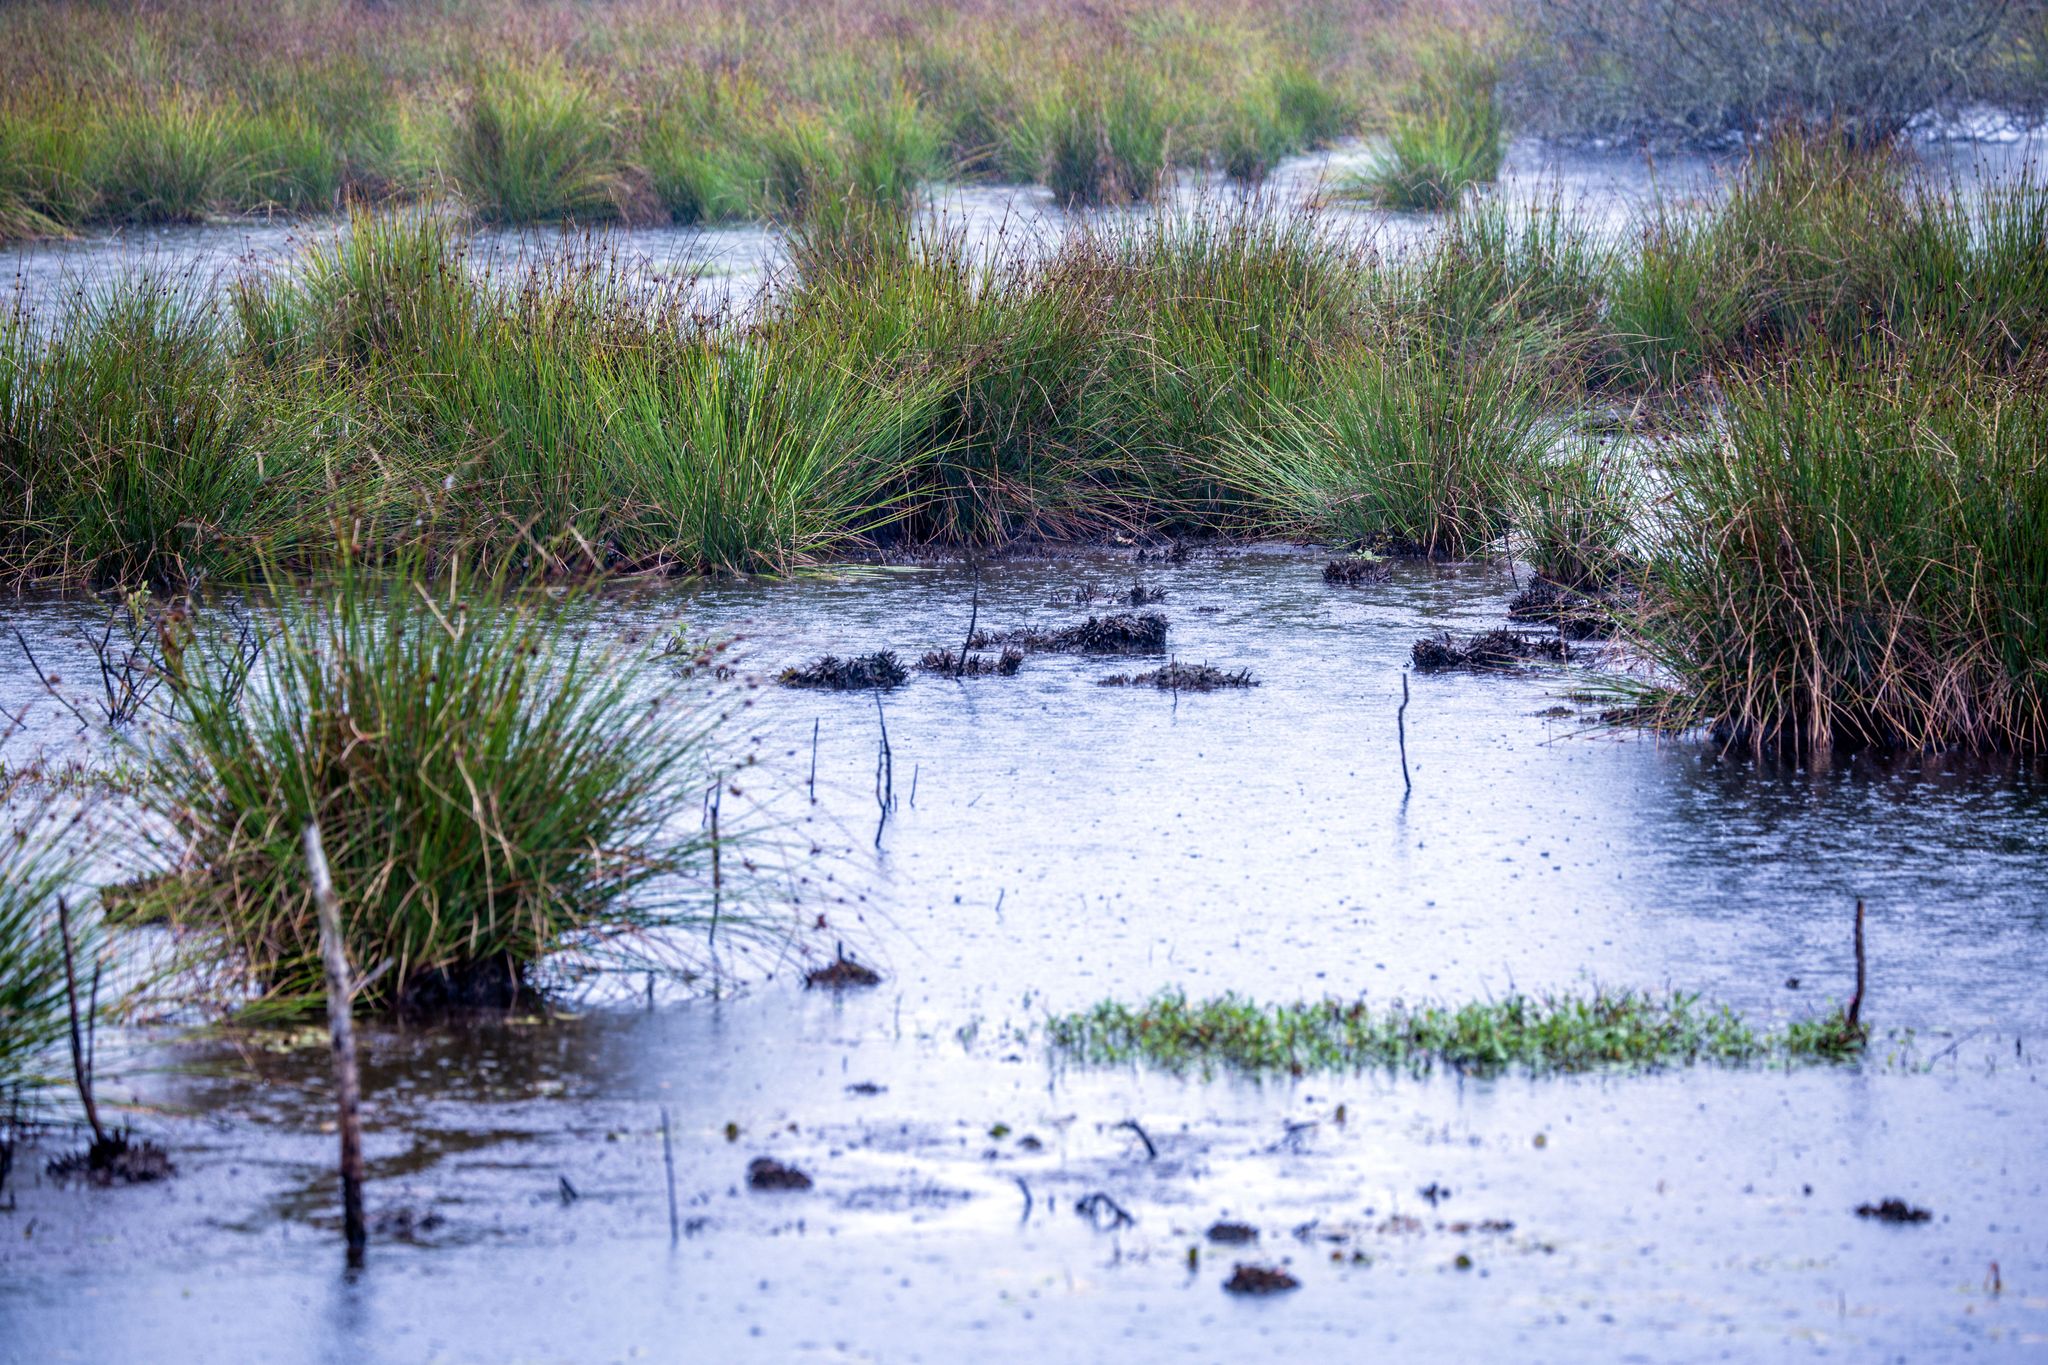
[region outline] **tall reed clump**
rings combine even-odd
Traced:
[[[76,834],[39,807],[28,812],[25,823],[0,829],[0,1102],[10,1102],[51,1075],[50,1054],[66,1032],[68,1021],[64,946],[58,918],[57,896],[76,890],[81,859],[71,849]],[[90,942],[81,937],[75,944],[74,960],[89,963],[92,957]],[[89,930],[78,924],[77,934],[84,936]]]
[[[745,899],[714,885],[711,836],[694,814],[713,776],[714,714],[702,699],[640,691],[627,661],[589,645],[568,619],[574,605],[520,593],[501,581],[425,580],[407,556],[395,574],[372,574],[345,551],[332,581],[315,595],[288,594],[259,666],[245,652],[188,648],[175,685],[182,723],[156,754],[156,777],[141,799],[164,874],[148,883],[135,908],[164,917],[200,969],[210,964],[236,975],[264,1008],[293,1009],[319,1000],[323,959],[300,839],[307,823],[318,823],[337,889],[350,961],[370,980],[357,1001],[369,1009],[508,1004],[538,987],[544,965],[665,969],[688,961],[688,944],[721,914],[724,933],[746,931]]]
[[[455,128],[447,170],[467,205],[485,221],[507,223],[608,219],[619,216],[624,192],[614,119],[588,84],[556,62],[525,67],[501,66],[479,74]]]
[[[93,129],[86,175],[93,191],[92,217],[99,221],[140,224],[198,222],[215,209],[225,182],[238,160],[236,143],[241,114],[236,107],[176,90],[159,98],[129,100],[103,112]]]
[[[1338,187],[1339,194],[1398,210],[1437,211],[1456,206],[1468,188],[1496,180],[1505,154],[1504,126],[1496,93],[1499,77],[1497,63],[1471,47],[1454,45],[1428,55],[1419,62],[1417,79],[1390,111],[1386,147],[1370,166]]]
[[[1047,92],[1013,118],[1004,131],[1006,166],[1017,177],[1044,184],[1059,202],[1072,207],[1123,203],[1149,198],[1168,171],[1171,159],[1170,130],[1157,102],[1157,91],[1128,74],[1095,83],[1070,82]]]
[[[1256,427],[1239,422],[1213,461],[1222,482],[1241,491],[1281,524],[1299,532],[1406,553],[1457,559],[1482,553],[1509,530],[1518,493],[1540,475],[1549,426],[1541,401],[1546,381],[1540,366],[1518,347],[1504,346],[1461,352],[1428,326],[1409,324],[1364,342],[1331,362],[1327,390],[1308,404],[1286,404]]]
[[[0,330],[0,563],[12,579],[181,585],[199,573],[245,564],[255,540],[276,529],[316,468],[308,463],[308,436],[326,400],[302,388],[289,403],[276,403],[237,371],[219,312],[174,283],[142,275],[83,299],[49,330],[17,320]]]
[[[1650,654],[1679,680],[1682,690],[1659,701],[1662,720],[1680,726],[1709,720],[1728,743],[1817,754],[1839,746],[2039,750],[2048,740],[2048,402],[1962,362],[1928,356],[1886,361],[1810,357],[1727,380],[1721,427],[1682,448],[1671,469],[1671,491],[1649,573],[1641,635]]]
[[[1288,409],[1316,401],[1331,373],[1323,358],[1345,351],[1365,331],[1369,273],[1366,255],[1300,212],[1277,212],[1247,202],[1160,215],[1148,222],[1115,224],[1077,234],[1065,248],[1066,270],[1090,275],[1103,312],[1102,336],[1083,411],[1083,429],[1104,502],[1123,501],[1128,518],[1217,529],[1244,521],[1243,490],[1215,476],[1219,446],[1247,441],[1269,419],[1284,423]]]

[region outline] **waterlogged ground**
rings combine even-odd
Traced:
[[[1592,730],[1574,671],[1412,678],[1405,799],[1393,721],[1409,644],[1425,629],[1497,624],[1510,586],[1494,569],[1403,566],[1381,587],[1326,588],[1312,553],[1271,548],[1138,566],[1127,555],[990,566],[980,577],[983,626],[1073,623],[1073,589],[1164,588],[1175,656],[1254,670],[1256,690],[1179,697],[1095,685],[1130,662],[1033,655],[1014,679],[914,680],[884,701],[899,803],[876,849],[874,699],[760,688],[744,726],[763,763],[745,783],[821,852],[803,910],[888,974],[881,988],[840,997],[802,990],[790,964],[725,1000],[614,998],[574,1018],[368,1034],[372,1249],[364,1272],[341,1269],[324,1042],[317,1031],[150,1044],[105,1087],[179,1162],[170,1184],[111,1191],[57,1189],[36,1173],[51,1148],[23,1155],[0,1228],[0,1358],[26,1360],[1255,1360],[1382,1348],[1411,1359],[2038,1359],[2048,1348],[2048,1098],[2040,1079],[2048,951],[2048,786],[2027,773],[1932,760],[1804,772],[1717,760],[1701,746]],[[1824,1012],[1849,990],[1851,905],[1868,899],[1874,1054],[1859,1067],[1556,1078],[1367,1075],[1250,1081],[1063,1066],[1032,1033],[1048,1012],[1160,990],[1417,1000],[1604,985],[1697,988],[1767,1024]],[[620,638],[673,624],[734,636],[740,670],[764,675],[827,651],[951,647],[967,628],[966,571],[859,568],[781,584],[649,590],[608,600],[594,630]],[[1267,1300],[1222,1291],[1236,1260],[1288,1265],[1302,1288]],[[809,1192],[749,1193],[745,1165],[768,1154],[811,1173]],[[1929,1223],[1886,1227],[1852,1210],[1891,1195],[1932,1210]],[[55,657],[69,606],[10,610]],[[671,1247],[659,1128],[671,1114],[681,1238]],[[1255,1248],[1209,1247],[1202,1230],[1223,1217],[1260,1229]],[[12,709],[33,689],[20,662],[3,661],[0,694]],[[45,712],[29,742],[63,753],[66,729]],[[1098,1191],[1136,1221],[1076,1213]],[[818,803],[805,798],[815,722]]]
[[[77,295],[90,296],[141,268],[207,296],[237,278],[274,271],[339,230],[332,219],[277,219],[149,229],[97,230],[66,240],[0,249],[0,302],[38,319],[55,319]],[[518,279],[538,261],[558,260],[565,251],[613,266],[630,286],[682,292],[706,313],[744,309],[788,263],[780,237],[767,227],[753,224],[695,228],[615,228],[599,233],[548,228],[482,231],[475,240],[471,266],[502,280]],[[1562,207],[1598,237],[1622,235],[1658,197],[1679,203],[1716,194],[1733,160],[1687,153],[1650,157],[1614,151],[1572,150],[1526,140],[1512,144],[1494,194],[1512,203]],[[957,239],[973,249],[1026,258],[1049,251],[1075,222],[1144,218],[1158,208],[1065,212],[1042,186],[941,185],[928,193],[922,230]],[[1348,143],[1325,153],[1290,158],[1279,165],[1260,194],[1276,210],[1320,203],[1333,231],[1393,254],[1439,233],[1442,215],[1388,213],[1333,197],[1330,191],[1375,159],[1373,144]],[[2037,174],[2048,131],[1992,139],[1916,143],[1919,173],[1928,183],[1965,188],[2010,180],[2030,168]],[[1241,192],[1218,177],[1186,175],[1169,201],[1182,209],[1231,204]]]

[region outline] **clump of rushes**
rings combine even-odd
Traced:
[[[47,809],[35,808],[0,827],[0,1101],[10,1100],[54,1074],[50,1054],[65,1033],[68,1021],[64,949],[58,919],[56,897],[75,890],[82,860],[74,850],[77,831]],[[93,952],[87,924],[74,920],[74,957],[89,979]]]
[[[305,391],[278,405],[236,373],[220,315],[174,283],[144,275],[81,300],[46,332],[17,319],[0,328],[0,562],[16,581],[148,582],[179,586],[199,572],[244,563],[254,537],[285,531],[315,466],[303,462],[306,434],[325,400]]]
[[[2040,750],[2048,740],[2048,498],[2048,401],[1968,367],[1932,357],[1891,362],[1818,356],[1728,379],[1720,429],[1679,446],[1670,467],[1671,489],[1649,569],[1640,633],[1650,655],[1682,684],[1653,707],[1662,722],[1679,727],[1710,720],[1729,743],[1821,754],[1836,746]]]
[[[1454,45],[1422,60],[1414,86],[1399,98],[1389,116],[1386,147],[1369,167],[1338,186],[1338,193],[1397,210],[1440,211],[1455,206],[1470,187],[1497,179],[1505,151],[1503,123],[1496,95],[1499,71],[1493,60],[1468,47]]]
[[[569,623],[570,603],[509,593],[498,582],[423,581],[411,569],[374,576],[345,553],[332,582],[314,596],[287,595],[259,667],[242,651],[187,647],[176,687],[181,724],[155,755],[157,778],[141,800],[162,873],[138,892],[134,912],[168,922],[196,970],[224,969],[253,995],[257,1008],[288,1010],[316,1003],[323,990],[319,934],[299,840],[306,823],[318,822],[339,895],[349,959],[372,980],[357,1000],[367,1008],[506,1005],[536,989],[542,967],[672,969],[688,964],[684,934],[704,931],[715,911],[710,833],[689,817],[711,779],[712,711],[680,694],[645,695],[621,660],[590,647]],[[744,930],[749,920],[726,885],[721,933]]]
[[[1116,204],[1149,198],[1169,166],[1169,134],[1152,89],[1128,75],[1094,84],[1071,82],[1047,92],[1006,130],[1006,160],[1013,171],[1045,185],[1059,202],[1066,205]]]
[[[1395,1003],[1379,1009],[1360,1001],[1334,1000],[1267,1006],[1233,995],[1197,1002],[1171,990],[1135,1007],[1109,1002],[1049,1021],[1048,1036],[1055,1049],[1092,1064],[1145,1063],[1177,1071],[1312,1072],[1383,1068],[1423,1074],[1440,1065],[1487,1074],[1519,1067],[1541,1073],[1639,1069],[1704,1062],[1728,1064],[1782,1060],[1841,1061],[1858,1055],[1862,1042],[1841,1017],[1793,1025],[1782,1032],[1759,1031],[1727,1008],[1702,1004],[1697,995],[1596,991],[1589,995],[1511,996],[1457,1007]]]
[[[1236,422],[1236,436],[1212,460],[1218,477],[1299,533],[1437,558],[1463,559],[1484,551],[1508,530],[1516,492],[1540,472],[1547,423],[1541,404],[1544,376],[1516,347],[1504,346],[1462,356],[1426,327],[1404,326],[1391,335],[1366,343],[1333,364],[1326,392],[1306,405],[1290,405],[1267,414],[1258,428]]]
[[[93,131],[91,159],[86,174],[94,192],[92,215],[98,221],[144,224],[197,222],[213,209],[234,158],[240,110],[176,90],[159,98],[127,102],[106,112]]]
[[[503,66],[479,74],[456,126],[447,170],[470,209],[486,221],[516,223],[564,220],[597,220],[619,217],[623,190],[613,117],[588,85],[557,63],[542,63],[527,67]]]

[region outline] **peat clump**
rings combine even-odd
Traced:
[[[759,1191],[786,1191],[807,1190],[813,1187],[812,1177],[796,1167],[765,1156],[753,1159],[747,1167],[747,1182],[750,1188]]]
[[[1136,674],[1118,674],[1100,679],[1099,686],[1155,687],[1161,690],[1205,692],[1228,688],[1247,688],[1259,685],[1247,669],[1228,671],[1206,664],[1187,664],[1173,662],[1160,669]]]
[[[1933,1216],[1929,1210],[1912,1205],[1897,1197],[1889,1197],[1875,1204],[1868,1203],[1858,1206],[1856,1213],[1858,1217],[1894,1224],[1915,1224],[1929,1222]]]
[[[1358,586],[1387,583],[1391,577],[1391,565],[1377,556],[1354,555],[1333,559],[1326,564],[1323,573],[1324,583],[1335,586]]]
[[[921,671],[940,675],[961,677],[1012,676],[1019,672],[1024,656],[1023,650],[1011,646],[1003,649],[1000,655],[967,654],[963,663],[960,653],[941,650],[928,651],[920,660],[918,666]]]
[[[61,1184],[78,1178],[96,1187],[106,1188],[116,1184],[136,1184],[153,1183],[174,1176],[176,1171],[165,1150],[152,1141],[136,1141],[128,1130],[122,1129],[98,1138],[82,1150],[50,1161],[45,1172]]]
[[[1536,577],[1509,602],[1508,616],[1514,622],[1552,626],[1570,640],[1605,639],[1614,632],[1617,610],[1623,603],[1618,600],[1619,589],[1610,589],[1596,593],[1569,587],[1546,578]]]
[[[841,945],[838,949],[834,960],[826,966],[805,973],[805,988],[841,989],[877,986],[882,978],[875,970],[848,957]]]
[[[1463,637],[1446,631],[1419,639],[1412,648],[1412,659],[1417,669],[1428,672],[1462,669],[1476,671],[1508,670],[1538,660],[1565,662],[1568,656],[1564,642],[1552,636],[1501,629]]]
[[[997,634],[977,632],[967,641],[969,649],[1014,645],[1028,651],[1104,654],[1142,654],[1163,652],[1168,630],[1167,617],[1155,612],[1092,615],[1082,624],[1049,632],[1026,628]]]
[[[831,690],[891,690],[907,681],[908,673],[893,651],[885,650],[866,655],[842,658],[832,655],[823,656],[807,666],[787,668],[777,679],[781,684],[789,687]]]
[[[1242,1295],[1267,1295],[1290,1291],[1299,1287],[1300,1281],[1284,1269],[1237,1262],[1230,1277],[1222,1287],[1230,1293]]]

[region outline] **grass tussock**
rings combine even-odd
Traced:
[[[199,638],[184,649],[176,685],[180,724],[154,756],[160,776],[142,798],[162,874],[144,886],[134,910],[169,923],[195,969],[225,972],[264,1009],[294,1009],[319,999],[323,989],[318,933],[301,847],[301,830],[317,822],[340,897],[349,959],[371,980],[359,1001],[368,1008],[507,1004],[537,988],[541,966],[672,968],[688,960],[682,934],[701,932],[712,917],[709,833],[675,813],[692,809],[710,780],[710,711],[684,695],[642,696],[624,669],[568,629],[572,603],[536,599],[450,574],[431,583],[408,572],[374,575],[351,560],[319,596],[285,594],[279,623],[260,656]],[[728,887],[725,914],[733,930],[745,927]]]
[[[1340,184],[1336,192],[1345,197],[1363,199],[1388,209],[1433,212],[1455,208],[1470,188],[1496,180],[1505,154],[1504,123],[1496,93],[1499,77],[1497,63],[1470,45],[1454,45],[1425,56],[1416,82],[1395,101],[1386,133],[1386,144],[1370,166]]]
[[[1602,990],[1589,995],[1513,996],[1459,1007],[1393,1004],[1385,1008],[1335,1000],[1266,1007],[1234,995],[1200,1002],[1170,991],[1135,1007],[1109,1002],[1049,1021],[1048,1037],[1056,1050],[1090,1064],[1110,1065],[1141,1062],[1171,1070],[1303,1073],[1384,1069],[1423,1073],[1439,1066],[1487,1074],[1518,1068],[1540,1073],[1641,1069],[1702,1063],[1739,1064],[1779,1061],[1842,1061],[1858,1055],[1861,1045],[1839,1018],[1795,1023],[1781,1031],[1758,1030],[1727,1008],[1710,1006],[1683,991],[1660,995]]]
[[[2041,395],[1947,361],[1859,365],[1846,359],[1811,357],[1742,375],[1725,383],[1723,426],[1682,446],[1671,469],[1672,493],[1646,587],[1643,635],[1648,648],[1684,685],[1660,707],[1669,724],[1711,721],[1728,742],[1818,754],[1835,747],[2038,749],[2048,740],[2048,633],[2048,408]]]

